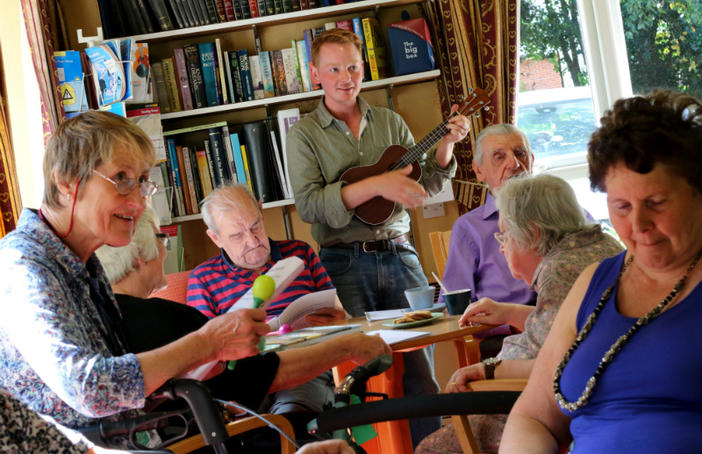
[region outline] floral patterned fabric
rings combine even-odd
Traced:
[[[559,308],[576,279],[587,266],[617,254],[623,250],[621,245],[612,237],[602,232],[599,224],[580,231],[567,235],[553,248],[544,257],[535,272],[532,285],[537,292],[536,309],[526,318],[524,332],[504,338],[502,349],[497,356],[503,360],[534,359],[544,342]],[[470,427],[478,442],[481,452],[497,452],[507,415],[473,415],[469,417]],[[462,453],[457,436],[452,426],[446,426],[426,438],[418,447],[414,454]]]
[[[116,304],[103,270],[95,255],[84,264],[33,211],[25,209],[21,215],[17,228],[0,241],[0,332],[0,385],[32,410],[51,417],[60,424],[73,428],[94,424],[97,419],[120,413],[118,418],[133,416],[133,412],[119,413],[143,407],[145,398],[144,379],[140,364],[134,354],[113,355],[108,346],[111,331],[103,322],[90,295],[90,273],[104,290],[110,304]]]
[[[28,409],[4,390],[0,389],[0,453],[7,454],[31,453],[76,454],[88,452],[89,446],[81,442],[74,444],[70,441],[52,425],[43,420],[40,416]]]

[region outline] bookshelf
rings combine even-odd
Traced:
[[[222,49],[247,49],[251,52],[288,47],[291,39],[300,39],[304,29],[323,26],[325,22],[349,19],[355,16],[376,16],[382,25],[403,20],[401,11],[408,10],[411,17],[422,17],[421,3],[425,0],[361,0],[355,2],[254,18],[160,32],[129,36],[140,42],[148,42],[152,61],[157,61],[172,55],[173,49],[190,44],[221,39]],[[442,118],[437,83],[440,73],[439,69],[362,83],[363,98],[373,105],[390,106],[403,117],[416,138],[424,137]],[[165,131],[224,121],[232,125],[250,122],[273,116],[277,110],[298,107],[303,115],[315,109],[322,94],[321,90],[293,94],[160,114]],[[265,228],[270,237],[277,239],[292,237],[315,245],[311,232],[311,227],[300,219],[292,198],[263,203]],[[182,226],[186,268],[191,268],[218,252],[206,236],[201,214],[172,217],[172,223]],[[449,230],[458,214],[455,204],[448,204],[445,218],[424,219],[421,208],[410,211],[416,245],[426,272],[430,273],[434,267],[428,237],[428,230]],[[101,25],[96,0],[77,0],[73,8],[76,14],[66,16],[66,26],[72,35],[70,44],[73,49],[83,47],[75,41],[78,29],[88,35]],[[418,100],[423,108],[418,109]]]

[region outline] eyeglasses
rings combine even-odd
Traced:
[[[499,231],[494,233],[494,237],[502,247],[505,245],[506,239],[506,233],[504,232],[499,232]]]
[[[92,171],[114,185],[118,194],[123,195],[130,195],[134,189],[139,186],[142,197],[147,197],[153,195],[158,189],[157,184],[150,180],[141,179],[145,177],[139,177],[138,179],[122,177],[119,181],[115,181],[96,170]]]
[[[169,237],[166,233],[162,233],[158,232],[160,233],[155,233],[156,238],[161,241],[165,248],[168,249],[169,245]]]

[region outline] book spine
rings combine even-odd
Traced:
[[[285,76],[285,82],[288,95],[290,94],[300,93],[299,80],[296,69],[296,56],[293,52],[293,48],[286,48],[281,50],[283,61]]]
[[[146,33],[153,33],[156,31],[156,27],[155,27],[148,9],[144,0],[136,0],[138,12],[141,16],[145,26]],[[170,26],[169,30],[173,29],[173,26],[169,17],[166,16],[167,19],[166,26]],[[156,18],[157,22],[160,29],[161,27],[160,20]]]
[[[194,27],[200,24],[198,24],[190,5],[189,0],[176,0],[178,4],[181,11],[181,14],[185,21],[188,25],[188,27]]]
[[[308,3],[308,0],[299,0],[300,5],[300,9],[303,10],[309,9],[310,7]]]
[[[259,61],[261,68],[261,73],[263,81],[264,97],[265,98],[275,97],[275,87],[273,78],[273,74],[271,65],[270,54],[268,51],[263,51],[259,53]]]
[[[177,166],[179,170],[182,192],[185,209],[185,213],[189,215],[194,214],[193,209],[191,202],[191,189],[187,177],[187,167],[185,163],[184,156],[184,147],[176,144],[176,157],[178,161]]]
[[[249,55],[249,64],[251,75],[253,90],[254,99],[264,99],[264,87],[261,68],[259,60],[259,55]]]
[[[181,29],[186,27],[186,23],[182,16],[176,0],[169,0],[167,5],[171,14],[175,21],[174,27]]]
[[[187,45],[183,49],[186,59],[186,63],[188,70],[192,97],[195,108],[201,108],[206,107],[207,101],[203,79],[202,71],[200,65],[200,58],[197,45]]]
[[[147,25],[145,24],[143,16],[139,9],[138,5],[137,0],[126,0],[125,5],[129,10],[128,15],[133,22],[134,26],[135,34],[141,34],[148,33]]]
[[[274,14],[280,14],[284,12],[283,5],[283,0],[272,0],[273,2]]]
[[[201,20],[199,8],[196,4],[200,0],[184,0],[190,12],[192,19],[193,17],[194,26],[199,26],[204,25],[204,21]]]
[[[234,0],[238,3],[238,7],[241,12],[241,18],[246,19],[252,18],[252,13],[249,5],[249,1],[247,0]]]
[[[221,133],[219,128],[209,128],[209,135],[210,149],[212,160],[214,165],[214,169],[218,185],[224,183],[228,180],[228,176],[226,166],[226,158]]]
[[[203,190],[203,196],[206,197],[213,191],[213,187],[209,171],[207,157],[206,152],[203,148],[203,150],[197,150],[196,153],[198,169],[198,172]]]
[[[227,64],[225,64],[223,58],[223,54],[221,46],[221,39],[216,37],[215,42],[215,48],[217,60],[216,59],[217,67],[217,78],[219,93],[219,104],[225,104],[229,103],[229,94],[227,88],[227,80],[225,75]]]
[[[237,133],[233,133],[229,135],[232,148],[234,160],[234,165],[238,182],[242,184],[247,184],[246,172],[243,159],[240,141]]]
[[[175,74],[173,62],[171,57],[162,60],[164,78],[167,89],[169,103],[172,111],[178,111],[182,110],[180,101],[178,83]]]
[[[259,6],[258,1],[256,0],[240,0],[248,5],[250,18],[260,17]]]
[[[301,6],[300,1],[302,0],[290,0],[292,11],[299,11],[301,10]]]
[[[200,211],[199,207],[199,203],[204,197],[204,190],[200,180],[199,174],[199,170],[197,161],[196,150],[191,148],[188,148],[189,159],[191,168],[191,173],[193,176],[193,184],[195,195],[194,208],[196,212]]]
[[[129,35],[130,33],[126,32],[121,14],[118,15],[119,11],[114,7],[113,2],[115,0],[99,0],[97,1],[105,39]]]
[[[292,39],[291,44],[292,65],[294,66],[294,70],[297,89],[297,93],[304,92],[305,90],[303,86],[303,82],[300,63],[298,54],[297,45],[296,41]]]
[[[214,106],[218,105],[219,96],[216,79],[216,65],[215,48],[214,43],[210,42],[198,44],[203,82],[205,90],[207,106]]]
[[[271,52],[271,62],[276,92],[278,96],[287,95],[287,87],[285,69],[284,65],[283,56],[281,50],[275,50]]]
[[[274,15],[275,13],[275,7],[274,0],[264,0],[266,15]]]
[[[215,0],[198,0],[202,3],[204,3],[207,21],[212,24],[220,22],[219,21],[218,13]]]
[[[167,139],[167,148],[169,153],[169,157],[168,161],[170,166],[174,184],[173,189],[178,210],[178,215],[185,215],[186,213],[185,206],[183,202],[182,191],[182,182],[178,164],[177,152],[175,142],[173,139]]]
[[[176,186],[173,172],[170,157],[166,157],[168,158],[161,164],[165,165],[161,168],[165,171],[164,177],[164,181],[168,181],[170,192],[167,192],[168,200],[169,205],[172,216],[179,216],[178,206],[176,194]],[[168,147],[169,146],[167,143],[167,152],[170,154]]]
[[[245,145],[241,144],[240,149],[242,154],[242,158],[244,166],[244,170],[246,178],[246,182],[252,194],[256,194],[252,181],[251,177],[251,173],[248,162],[249,162],[248,157],[248,153]]]
[[[149,0],[149,3],[154,14],[159,27],[161,31],[171,30],[174,28],[170,17],[164,0]],[[143,0],[139,0],[140,2]]]
[[[252,0],[256,2],[259,15],[259,17],[268,15],[266,5],[266,0]],[[245,1],[247,0],[243,0],[241,1]]]
[[[211,146],[210,148],[209,138],[203,142],[205,150],[208,163],[208,169],[210,173],[210,176],[213,187],[213,189],[219,187],[222,183],[218,178],[217,174],[215,170],[215,164],[212,155]]]
[[[195,0],[196,7],[199,9],[199,16],[203,25],[207,25],[212,23],[209,16],[207,4],[208,2],[212,2],[215,0]]]
[[[232,145],[229,130],[227,125],[221,127],[221,136],[224,148],[225,155],[226,157],[225,161],[229,179],[234,183],[238,183]]]
[[[231,103],[237,102],[236,96],[235,94],[233,80],[231,70],[229,51],[224,51],[222,54],[223,63],[225,68],[225,76],[227,84],[227,90],[229,94],[229,98]]]
[[[231,71],[234,88],[234,92],[236,96],[237,101],[246,101],[243,91],[243,87],[241,78],[241,74],[239,68],[239,59],[237,51],[233,51],[229,53],[229,63]]]
[[[156,94],[158,99],[156,100],[161,108],[161,111],[165,113],[171,112],[171,107],[169,103],[169,96],[164,77],[162,62],[156,62],[152,64],[152,69],[155,83],[156,87]]]
[[[296,43],[297,47],[301,78],[304,91],[308,92],[312,90],[311,80],[310,75],[305,44],[304,40],[298,40]]]
[[[193,105],[188,76],[188,72],[184,53],[182,48],[175,48],[173,51],[174,57],[176,77],[177,78],[183,110],[193,110]]]
[[[216,9],[216,13],[218,18],[218,22],[226,22],[226,16],[224,4],[223,0],[214,0],[215,5]]]
[[[377,19],[367,17],[362,19],[363,29],[370,68],[371,80],[379,80],[385,76],[385,49],[379,34],[379,26]]]
[[[243,130],[246,144],[249,161],[250,173],[253,181],[253,185],[259,200],[266,202],[275,201],[277,198],[273,177],[270,151],[269,147],[270,139],[268,131],[264,122],[260,122],[248,123],[243,126]]]
[[[189,199],[191,210],[191,214],[195,214],[199,212],[198,205],[198,201],[196,188],[195,181],[195,177],[192,170],[191,155],[189,148],[184,146],[182,149],[183,164],[185,169],[187,186],[188,190]]]
[[[353,31],[358,37],[361,41],[363,51],[362,55],[364,63],[364,79],[370,79],[370,66],[368,60],[368,55],[365,40],[362,21],[360,17],[355,17],[351,19]]]
[[[225,20],[228,21],[232,21],[236,20],[236,17],[234,7],[233,0],[223,0],[225,15]]]
[[[237,51],[239,62],[239,69],[241,77],[242,89],[244,95],[244,99],[247,101],[253,100],[253,87],[249,63],[249,59],[248,52],[244,50]]]
[[[282,12],[292,12],[293,10],[292,0],[281,0],[282,6]]]

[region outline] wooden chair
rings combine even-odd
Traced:
[[[451,421],[464,454],[476,454],[480,452],[478,444],[469,424],[468,415],[451,415]],[[521,392],[526,385],[528,379],[493,379],[491,380],[480,380],[474,381],[469,384],[470,391],[512,391]]]

